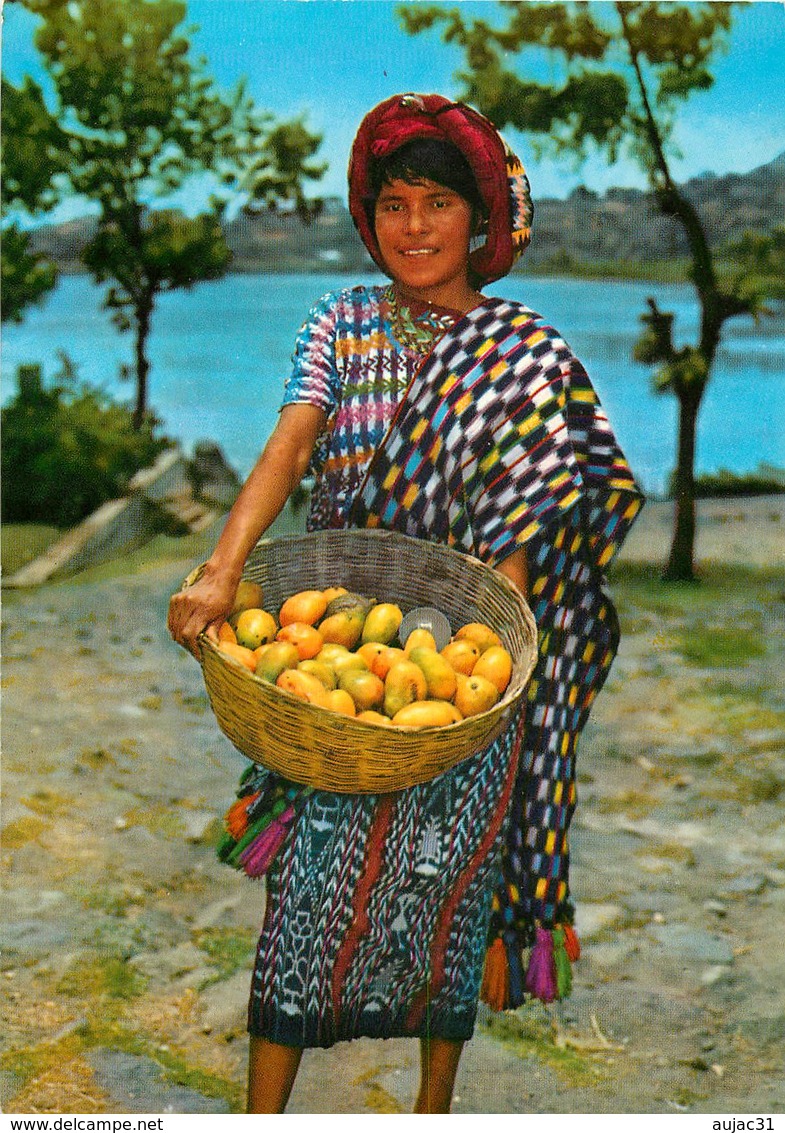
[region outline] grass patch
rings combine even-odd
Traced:
[[[41,787],[30,796],[24,797],[20,800],[24,806],[39,815],[45,816],[50,815],[61,815],[68,812],[73,806],[74,798],[67,794],[62,794],[46,787]]]
[[[766,649],[761,635],[751,630],[742,628],[706,627],[692,626],[689,631],[678,634],[677,649],[689,664],[706,668],[736,667],[745,665],[751,660],[765,655]]]
[[[528,1013],[524,1009],[515,1013],[507,1012],[493,1016],[481,1027],[491,1036],[522,1059],[531,1058],[543,1063],[553,1070],[569,1084],[584,1084],[597,1081],[597,1067],[590,1063],[579,1053],[569,1047],[556,1046],[551,1023],[544,1018]]]
[[[153,1040],[115,1020],[109,1018],[102,1012],[77,1031],[56,1042],[45,1042],[37,1045],[7,1051],[0,1055],[0,1068],[20,1081],[17,1097],[26,1089],[31,1099],[35,1102],[35,1081],[75,1062],[80,1062],[85,1052],[100,1047],[151,1059],[161,1068],[162,1075],[167,1082],[195,1090],[204,1096],[224,1100],[234,1112],[242,1112],[244,1089],[243,1083],[228,1080],[200,1066],[190,1064],[182,1053],[173,1049],[162,1049],[159,1041]]]
[[[0,547],[0,559],[3,575],[12,574],[44,552],[62,533],[60,529],[52,525],[29,523],[11,523],[3,525]]]
[[[124,817],[129,827],[138,826],[144,827],[152,833],[170,839],[181,838],[185,833],[185,826],[179,815],[172,812],[171,807],[165,804],[159,804],[143,808],[139,807],[129,810]]]
[[[648,846],[644,850],[636,851],[636,857],[649,857],[668,862],[673,862],[693,869],[696,864],[696,858],[692,849],[679,843],[661,843]]]
[[[147,978],[140,973],[122,956],[90,953],[81,955],[73,961],[56,985],[57,992],[75,999],[99,999],[103,1001],[130,1001],[142,995],[147,987]]]
[[[203,986],[208,986],[212,983],[219,982],[248,967],[253,961],[258,935],[250,930],[223,928],[209,928],[198,932],[195,936],[195,943],[208,957],[211,965],[216,968],[215,976],[210,978]]]
[[[32,815],[30,816],[23,816],[6,824],[2,829],[2,844],[5,849],[18,849],[36,840],[48,828],[48,824],[39,817]]]
[[[650,814],[657,804],[657,800],[650,794],[630,789],[613,796],[598,799],[595,803],[595,809],[601,813],[612,814],[624,813],[634,818],[643,818]]]

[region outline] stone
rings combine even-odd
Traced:
[[[213,811],[203,810],[193,810],[181,807],[177,810],[178,816],[184,827],[184,836],[187,841],[198,843],[202,841],[209,829],[216,820],[217,816]]]
[[[203,1025],[220,1034],[245,1031],[251,978],[251,970],[242,970],[227,979],[211,985],[200,994],[201,1020]]]
[[[151,1058],[103,1048],[98,1048],[87,1053],[86,1058],[93,1067],[96,1083],[128,1112],[169,1114],[210,1113],[230,1113],[230,1108],[226,1100],[208,1097],[194,1089],[174,1084],[167,1080],[164,1068]]]
[[[637,951],[637,946],[633,941],[623,939],[615,941],[591,944],[584,953],[591,963],[605,970],[617,969],[632,955]]]
[[[755,873],[738,876],[723,884],[723,891],[735,896],[758,895],[763,891],[767,883],[765,875]]]
[[[46,956],[52,951],[60,949],[70,938],[69,926],[61,920],[50,921],[27,919],[11,923],[3,923],[0,927],[0,950],[8,957],[22,955],[26,958]]]
[[[700,981],[703,986],[709,987],[726,980],[730,974],[730,965],[718,964],[704,970],[700,977]]]
[[[617,924],[623,916],[623,909],[617,904],[580,903],[576,910],[575,928],[580,941],[587,941],[598,935],[605,929]]]
[[[667,951],[678,958],[690,961],[698,961],[708,964],[731,964],[734,959],[732,947],[725,938],[702,929],[694,929],[684,924],[663,924],[650,926],[649,930]]]

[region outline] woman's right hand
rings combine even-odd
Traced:
[[[170,600],[168,618],[168,629],[173,639],[201,661],[201,650],[198,639],[203,632],[214,641],[218,641],[218,628],[232,609],[237,589],[238,581],[234,576],[214,569],[208,561],[197,581],[174,594]]]

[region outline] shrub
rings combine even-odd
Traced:
[[[116,402],[103,391],[80,381],[70,360],[62,354],[62,368],[51,387],[45,389],[40,365],[22,366],[17,370],[18,393],[2,411],[2,522],[42,522],[65,528],[82,520],[105,501],[123,495],[133,474],[150,464],[172,442],[158,433],[158,422],[149,416],[140,429],[134,429],[131,409]]]

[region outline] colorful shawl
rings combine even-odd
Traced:
[[[494,1006],[516,1006],[527,991],[547,1000],[568,992],[569,956],[575,958],[578,946],[570,929],[568,829],[575,806],[575,747],[595,696],[603,684],[619,642],[615,611],[603,588],[603,574],[644,502],[586,373],[563,340],[527,307],[491,298],[461,320],[439,340],[410,385],[386,439],[373,460],[353,508],[352,525],[394,529],[415,537],[445,542],[494,566],[522,545],[527,546],[531,603],[539,629],[539,655],[522,718],[521,763],[512,805],[501,878],[494,899],[488,962],[505,960],[504,993],[492,997]],[[521,952],[533,948],[525,975]]]

